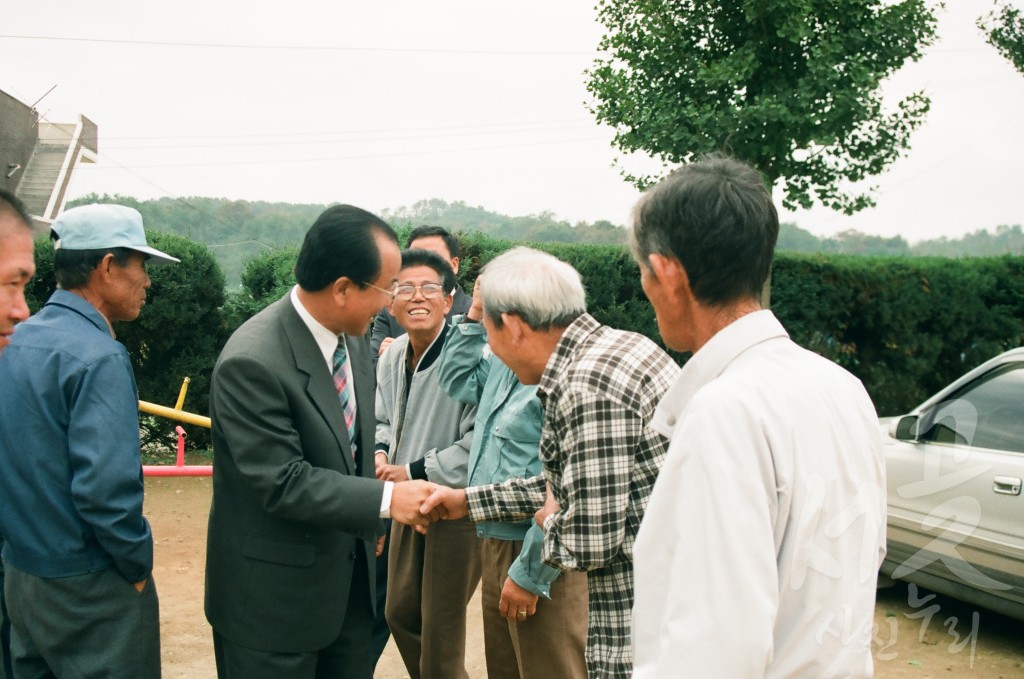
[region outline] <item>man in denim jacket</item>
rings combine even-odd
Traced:
[[[115,338],[112,323],[137,319],[150,286],[146,263],[179,261],[147,245],[140,213],[119,205],[88,205],[65,211],[52,225],[55,253],[54,268],[59,288],[36,315],[20,324],[0,362],[0,466],[0,523],[5,540],[6,593],[12,628],[11,645],[15,676],[51,677],[94,676],[146,679],[160,676],[159,620],[157,594],[152,580],[153,542],[150,527],[143,515],[143,483],[139,452],[138,395],[128,352]]]
[[[564,572],[542,563],[543,531],[529,519],[518,522],[478,522],[477,534],[481,541],[482,577],[482,610],[488,678],[495,679],[540,679],[553,676],[575,679],[586,678],[587,589],[586,572]],[[465,316],[456,317],[439,360],[438,379],[443,389],[454,399],[477,406],[476,432],[470,454],[468,486],[495,484],[514,477],[529,478],[542,473],[538,450],[543,416],[536,385],[524,385],[506,365],[490,351],[482,318],[481,278],[477,279],[472,304]]]

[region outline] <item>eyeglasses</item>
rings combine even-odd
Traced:
[[[396,295],[396,291],[397,283],[393,284],[390,289],[385,289],[368,282],[364,283],[364,285],[377,290],[381,292],[386,294],[388,297],[393,299]]]
[[[397,285],[394,289],[394,297],[405,301],[413,299],[417,289],[423,297],[427,299],[435,299],[441,297],[444,293],[442,285],[435,283],[427,283],[420,285],[415,285],[407,284]]]

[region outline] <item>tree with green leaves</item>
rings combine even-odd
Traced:
[[[1024,74],[1024,15],[1020,9],[1007,3],[997,3],[997,8],[988,14],[978,19],[977,25],[984,33],[988,42],[1005,58],[1012,63],[1017,70]]]
[[[935,37],[936,13],[926,0],[887,2],[880,0],[685,0],[670,2],[649,0],[601,0],[598,6],[599,19],[608,30],[599,47],[603,54],[589,71],[588,89],[593,96],[592,114],[615,129],[614,145],[625,153],[644,152],[661,160],[668,167],[717,151],[745,160],[760,170],[771,187],[781,180],[784,206],[809,208],[816,202],[849,214],[873,204],[871,189],[856,192],[846,185],[878,174],[908,149],[911,132],[922,123],[931,103],[922,91],[909,95],[892,110],[884,110],[879,84],[909,60],[916,60]],[[657,180],[657,176],[622,173],[641,189]]]

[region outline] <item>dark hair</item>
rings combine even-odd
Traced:
[[[298,283],[305,291],[316,292],[324,289],[341,277],[347,277],[362,288],[379,277],[382,265],[379,249],[375,239],[378,233],[398,245],[397,235],[383,220],[367,211],[350,205],[335,205],[324,211],[307,231],[296,262],[295,275]]]
[[[78,250],[54,249],[54,270],[57,286],[65,290],[75,290],[86,286],[92,273],[107,254],[112,254],[117,265],[123,267],[127,265],[131,256],[135,254],[143,254],[131,249],[122,247]],[[52,240],[57,240],[57,235],[52,230],[50,236]]]
[[[413,241],[421,238],[432,237],[442,237],[451,258],[459,257],[460,247],[459,240],[443,227],[424,225],[415,228],[410,233],[406,241],[406,248],[411,248]]]
[[[33,221],[23,202],[11,192],[0,187],[0,215],[7,213],[11,214],[28,229],[31,229]]]
[[[402,259],[401,268],[404,269],[415,266],[426,266],[432,269],[440,276],[443,289],[446,294],[451,294],[456,285],[456,277],[450,264],[442,257],[434,252],[421,249],[407,249],[402,251]]]
[[[692,292],[698,301],[711,306],[718,306],[746,297],[759,297],[769,274],[779,228],[778,216],[769,191],[760,174],[747,164],[730,158],[714,155],[678,169],[645,193],[635,207],[630,240],[634,256],[642,267],[649,268],[648,254],[656,253],[678,258],[687,274]]]

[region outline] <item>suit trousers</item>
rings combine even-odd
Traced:
[[[373,622],[367,567],[364,558],[356,558],[345,616],[338,638],[328,647],[309,653],[285,653],[264,651],[243,646],[227,639],[214,630],[213,637],[218,679],[372,679],[372,670],[368,650]],[[297,610],[295,616],[301,616],[304,612]],[[357,548],[361,555],[363,549]]]
[[[391,520],[385,520],[387,532],[382,553],[376,560],[375,567],[376,591],[374,595],[376,602],[376,616],[373,622],[373,627],[370,645],[371,666],[375,670],[380,658],[386,647],[391,634],[385,615],[385,611],[387,588],[388,560],[390,541],[390,532]]]
[[[426,537],[411,528],[393,521],[391,536],[386,614],[391,631],[411,679],[468,679],[465,664],[466,608],[480,580],[480,562],[474,524],[465,519],[441,522],[430,524]]]
[[[158,599],[154,581],[150,576],[141,594],[113,568],[80,575],[60,578],[40,578],[5,563],[5,592],[11,623],[11,648],[14,676],[35,679],[54,677],[69,679],[92,677],[135,679],[152,679],[161,677]]]
[[[481,604],[484,630],[487,673],[489,679],[547,679],[552,676],[561,679],[587,679],[585,653],[588,619],[587,575],[583,572],[564,572],[550,585],[551,600],[539,597],[536,614],[522,621],[510,622],[499,612],[500,595],[510,567],[521,551],[523,541],[486,538],[481,540],[482,588]]]

